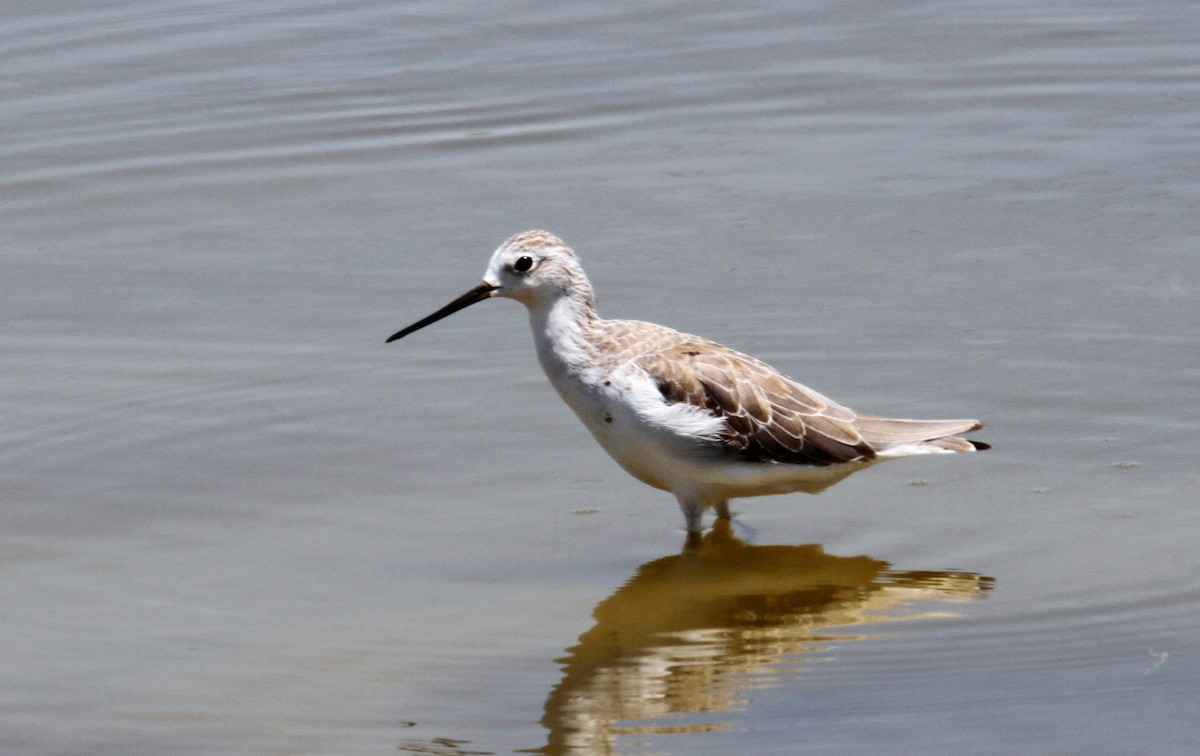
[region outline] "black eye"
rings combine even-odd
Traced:
[[[526,272],[531,269],[534,260],[528,256],[521,256],[513,263],[513,270],[517,272]]]

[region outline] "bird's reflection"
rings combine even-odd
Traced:
[[[971,573],[939,571],[903,572],[890,570],[885,562],[865,556],[841,557],[825,554],[819,545],[750,546],[734,536],[727,520],[719,520],[711,533],[688,543],[682,553],[645,563],[630,581],[594,609],[595,626],[582,635],[563,660],[564,676],[548,697],[542,724],[550,731],[544,753],[606,753],[619,735],[708,731],[729,727],[719,714],[743,709],[750,690],[775,685],[798,674],[802,654],[819,650],[832,641],[859,637],[844,631],[824,636],[823,630],[864,625],[873,622],[946,616],[947,612],[930,610],[929,602],[968,601],[990,588],[992,579]]]

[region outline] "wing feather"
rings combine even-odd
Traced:
[[[603,321],[615,354],[621,354],[623,366],[642,371],[654,383],[667,404],[683,404],[706,411],[721,421],[717,442],[731,455],[744,460],[822,466],[856,460],[871,460],[892,450],[921,448],[962,451],[988,447],[984,444],[959,438],[955,435],[983,427],[975,420],[928,421],[895,419],[858,414],[775,370],[766,363],[707,339],[684,334],[662,326],[632,321]]]
[[[642,354],[634,359],[635,364],[648,373],[667,402],[682,402],[708,410],[725,421],[719,442],[732,454],[746,460],[824,466],[839,462],[873,458],[876,452],[853,426],[854,413],[812,390],[786,378],[762,362],[718,344],[702,339],[688,338]]]

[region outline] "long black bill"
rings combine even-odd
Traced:
[[[492,292],[500,287],[484,282],[430,315],[400,330],[387,339],[385,343],[390,343],[448,316],[471,305],[491,297]]]

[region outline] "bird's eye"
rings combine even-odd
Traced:
[[[513,263],[513,270],[516,272],[526,272],[531,269],[534,260],[528,256],[521,256]]]

